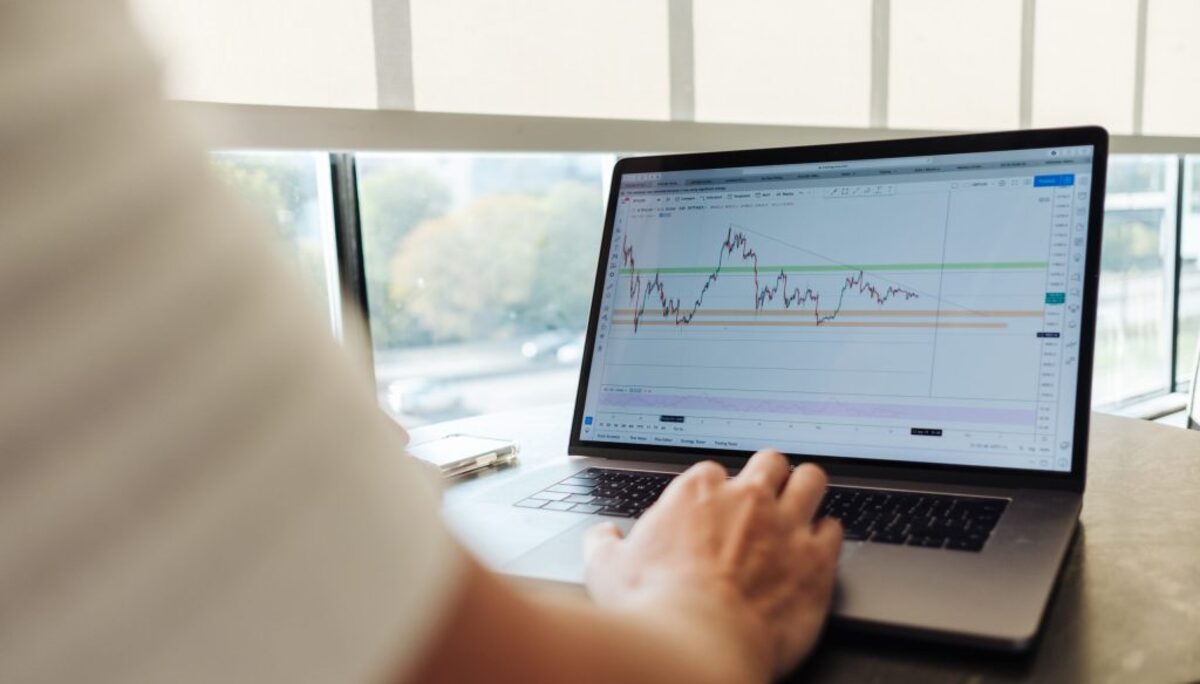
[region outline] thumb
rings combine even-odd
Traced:
[[[623,534],[617,526],[609,521],[592,527],[587,531],[584,541],[584,548],[585,564],[590,565],[593,561],[606,553],[622,540]]]

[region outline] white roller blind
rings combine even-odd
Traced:
[[[1013,128],[1019,125],[1021,0],[893,0],[891,8],[890,71],[888,125],[898,128],[944,128],[967,129]]]
[[[1136,59],[1137,0],[1046,0],[1037,3],[1034,56],[1033,121],[1034,126],[1076,125],[1093,123],[1104,125],[1113,133],[1131,133],[1133,124]]]
[[[665,119],[669,113],[669,69],[666,0],[606,0],[602,1],[518,0],[495,2],[488,0],[412,0],[413,70],[416,108],[423,110],[645,119]]]
[[[1033,127],[1099,123],[1116,134],[1200,135],[1200,0],[1147,0],[1140,131],[1134,131],[1138,70],[1138,0],[557,0],[127,0],[166,64],[168,93],[182,100],[340,108],[414,107],[420,111],[655,120],[670,119],[673,101],[679,117],[708,122],[870,127],[874,93],[883,126],[900,129],[985,130],[1019,127],[1024,92]],[[1031,51],[1022,55],[1023,30],[1031,29]],[[1024,57],[1030,57],[1031,81],[1021,82]]]
[[[1144,103],[1144,133],[1200,135],[1200,3],[1196,0],[1155,0],[1148,5],[1146,71]]]
[[[700,120],[847,126],[867,126],[869,118],[871,42],[871,5],[869,0],[815,0],[804,2],[785,0],[693,0],[696,117]]]
[[[168,94],[180,99],[262,104],[374,109],[376,102],[374,49],[370,0],[129,0],[132,9],[165,63]]]

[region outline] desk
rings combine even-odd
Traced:
[[[1026,656],[1003,656],[873,638],[832,629],[807,664],[793,676],[795,681],[868,682],[998,682],[1021,681],[1060,682],[1179,682],[1200,680],[1200,433],[1136,420],[1094,413],[1090,441],[1089,475],[1079,531],[1070,551],[1039,640]],[[514,438],[521,443],[523,465],[564,456],[569,428],[570,408],[556,407],[464,419],[413,430],[414,442],[456,432]],[[458,494],[517,475],[522,465],[455,485]]]

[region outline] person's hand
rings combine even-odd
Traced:
[[[587,587],[599,605],[620,609],[679,612],[722,631],[720,641],[745,649],[746,658],[765,676],[791,670],[814,646],[829,608],[843,531],[835,519],[812,520],[828,483],[821,468],[807,463],[789,474],[786,458],[774,450],[756,453],[736,477],[728,481],[726,471],[714,462],[699,463],[674,480],[624,539],[611,523],[591,529],[587,542]]]

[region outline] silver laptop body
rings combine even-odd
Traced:
[[[578,585],[583,577],[582,535],[600,520],[631,529],[636,519],[603,515],[593,506],[534,509],[538,501],[585,501],[562,483],[590,468],[675,473],[700,460],[717,460],[734,471],[759,447],[778,447],[794,460],[821,463],[834,486],[1003,500],[1004,510],[978,551],[857,540],[844,543],[833,617],[842,625],[1012,651],[1026,648],[1034,639],[1078,520],[1084,486],[1107,140],[1104,129],[1090,127],[808,147],[622,159],[614,171],[567,457],[479,479],[447,491],[446,518],[466,544],[494,569],[518,578]]]

